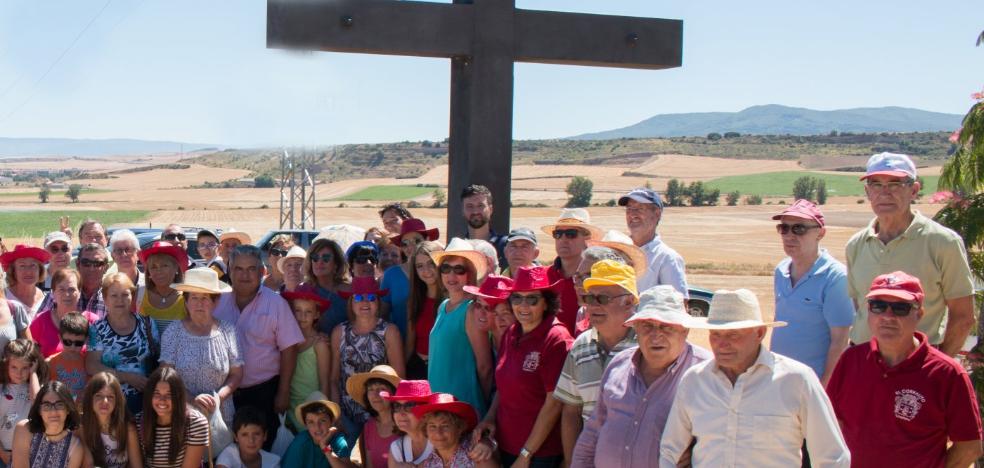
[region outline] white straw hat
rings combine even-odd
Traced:
[[[288,251],[286,255],[278,260],[277,265],[278,269],[282,272],[284,268],[285,261],[291,258],[299,258],[305,260],[307,252],[300,246],[294,245]]]
[[[753,292],[747,289],[740,289],[736,290],[715,290],[710,306],[707,318],[694,318],[695,324],[692,328],[719,330],[740,329],[762,327],[778,327],[787,326],[786,322],[781,321],[763,322],[762,315],[758,299]]]

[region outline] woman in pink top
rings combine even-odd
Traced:
[[[47,251],[41,248],[25,244],[18,244],[13,250],[0,255],[0,263],[5,271],[8,286],[5,292],[6,298],[15,300],[25,305],[28,310],[28,319],[33,319],[44,301],[45,295],[37,284],[44,281],[45,275],[45,265],[49,260],[51,256]]]
[[[71,312],[76,312],[80,293],[79,285],[81,280],[79,271],[65,268],[56,272],[52,279],[52,292],[54,300],[53,306],[41,311],[34,319],[29,327],[31,336],[40,346],[42,354],[45,358],[60,352],[63,347],[59,330],[61,319]],[[83,311],[81,313],[92,326],[99,318],[91,312]]]
[[[366,468],[381,468],[388,467],[391,443],[401,435],[395,424],[392,413],[390,401],[383,399],[381,393],[391,394],[395,391],[401,380],[394,369],[387,365],[377,365],[370,372],[356,374],[349,378],[346,384],[346,389],[356,402],[364,407],[370,416],[364,427],[359,445],[362,459]]]

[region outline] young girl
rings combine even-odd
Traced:
[[[114,375],[108,372],[100,372],[91,377],[82,394],[82,424],[80,432],[81,441],[92,456],[94,466],[106,468],[143,468],[143,463],[135,424],[130,420],[120,382]]]
[[[373,368],[370,372],[357,374],[348,379],[346,384],[347,392],[354,397],[357,403],[363,406],[370,416],[365,425],[359,446],[364,468],[382,468],[388,466],[389,448],[392,442],[399,437],[393,418],[391,408],[391,403],[380,396],[381,393],[392,394],[401,380],[393,368],[387,365],[380,365]]]
[[[404,353],[407,360],[407,379],[427,379],[427,362],[429,354],[429,336],[435,320],[438,306],[446,298],[447,294],[439,275],[436,265],[430,257],[431,253],[443,250],[443,244],[431,241],[422,241],[416,248],[409,264],[411,281],[409,296],[407,303],[407,333],[404,349]]]
[[[266,425],[263,413],[249,406],[237,409],[232,428],[236,443],[230,445],[223,450],[216,461],[216,468],[275,468],[280,466],[280,457],[271,453],[261,450],[267,436],[266,431]]]
[[[413,467],[427,459],[433,453],[433,447],[427,438],[419,421],[413,414],[412,409],[429,401],[432,394],[428,381],[424,380],[402,380],[394,393],[384,392],[379,395],[390,403],[394,422],[398,430],[404,434],[390,444],[390,454],[387,462],[388,468],[404,468]]]
[[[46,373],[39,346],[34,342],[24,337],[6,343],[0,362],[0,467],[11,466],[11,452],[13,445],[15,428],[18,422],[27,418],[31,405],[40,389],[40,382],[47,379],[38,375]]]
[[[18,423],[15,431],[12,467],[17,468],[78,468],[92,461],[87,459],[88,454],[78,438],[73,432],[79,427],[80,416],[78,410],[66,385],[59,381],[51,381],[41,387],[26,419]]]
[[[199,468],[208,442],[208,423],[206,418],[187,404],[187,394],[184,383],[175,369],[167,366],[157,369],[148,379],[144,396],[143,412],[137,419],[137,428],[142,449],[145,466],[152,468]]]
[[[288,412],[289,422],[296,432],[304,429],[304,423],[295,419],[294,410],[308,395],[317,390],[325,394],[329,394],[329,375],[331,360],[331,351],[327,338],[317,332],[317,320],[330,306],[330,302],[311,291],[286,291],[281,294],[289,303],[305,340],[298,353],[290,388],[290,408]]]

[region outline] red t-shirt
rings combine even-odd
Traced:
[[[436,319],[436,301],[432,298],[426,297],[420,307],[416,321],[414,330],[415,338],[415,350],[419,355],[427,356],[429,348],[429,336]]]
[[[919,345],[914,353],[896,366],[889,368],[882,359],[875,340],[849,348],[841,357],[831,377],[827,390],[838,418],[855,467],[911,466],[926,467],[944,467],[948,438],[953,441],[981,440],[982,431],[976,396],[966,371],[954,360],[928,344],[926,335],[916,332]]]
[[[552,316],[546,316],[540,325],[523,336],[520,323],[515,323],[507,329],[502,339],[495,374],[499,403],[496,419],[496,438],[502,450],[513,455],[518,455],[530,434],[542,406],[554,390],[573,340],[566,327]],[[554,429],[533,456],[554,456],[563,454],[559,424]]]
[[[572,336],[576,336],[576,325],[577,313],[579,306],[576,289],[574,287],[574,282],[573,277],[564,277],[563,271],[561,265],[559,257],[548,269],[548,278],[551,283],[559,282],[553,291],[559,296],[560,304],[560,310],[557,314],[557,318],[567,329]]]

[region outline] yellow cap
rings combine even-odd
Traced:
[[[628,265],[611,260],[602,260],[595,263],[591,269],[591,276],[583,281],[583,288],[588,291],[591,287],[598,286],[616,285],[621,287],[638,299],[639,295],[637,291],[636,278],[634,269]]]

